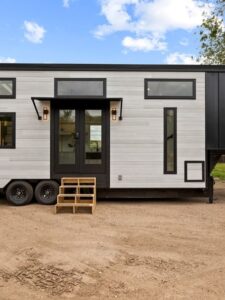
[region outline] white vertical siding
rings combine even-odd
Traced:
[[[15,72],[9,71],[0,71],[0,77],[17,77],[17,99],[0,99],[0,112],[16,112],[16,149],[0,149],[0,183],[13,178],[50,178],[50,121],[39,121],[30,98],[34,96],[54,96],[54,77],[74,77],[98,77],[107,78],[107,97],[123,97],[123,121],[111,122],[110,131],[110,188],[167,188],[204,187],[206,183],[184,183],[184,160],[205,160],[205,73],[177,72],[61,72],[19,71]],[[197,96],[196,100],[144,100],[144,78],[196,78]],[[163,107],[177,107],[177,141],[178,173],[174,175],[163,175]],[[40,112],[45,104],[38,104]],[[122,175],[122,181],[118,181],[118,175]],[[119,104],[111,103],[112,107]]]
[[[41,178],[45,179],[50,178],[50,121],[39,121],[31,101],[31,96],[53,96],[53,83],[51,78],[45,77],[45,73],[40,74],[36,74],[32,72],[4,72],[0,72],[0,77],[16,77],[17,83],[16,99],[0,99],[0,112],[16,112],[16,149],[0,149],[0,187],[4,186],[6,182],[12,179],[37,179]],[[43,104],[37,103],[40,112],[42,112]],[[49,105],[47,102],[44,106]]]
[[[203,180],[202,179],[202,167],[203,167],[201,163],[196,163],[198,162],[192,163],[193,162],[188,162],[187,165],[187,181]]]
[[[124,100],[123,121],[111,122],[111,187],[116,188],[122,187],[131,188],[175,188],[198,187],[205,187],[205,183],[197,182],[184,182],[184,160],[200,160],[205,161],[205,77],[204,73],[193,73],[153,72],[151,73],[118,73],[108,79],[108,96],[122,96]],[[162,100],[144,99],[144,78],[191,78],[196,79],[196,100]],[[164,107],[177,107],[177,174],[169,175],[163,174],[163,111]],[[122,175],[122,181],[118,180],[118,175]]]

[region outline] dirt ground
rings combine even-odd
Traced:
[[[35,300],[42,299],[47,300],[80,299],[169,299],[225,299],[225,183],[217,183],[215,193],[216,200],[214,204],[207,204],[207,199],[192,199],[153,201],[99,202],[94,215],[65,213],[54,215],[54,206],[43,206],[34,203],[24,207],[13,207],[3,200],[0,201],[0,300]]]

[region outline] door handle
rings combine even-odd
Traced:
[[[76,140],[79,139],[80,135],[80,133],[78,132],[75,133],[75,138]]]

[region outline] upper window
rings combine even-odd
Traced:
[[[76,79],[68,78],[61,78],[59,79],[55,79],[55,95],[56,97],[85,98],[105,98],[106,96],[106,79],[98,78],[80,78],[82,79],[74,78]]]
[[[16,79],[14,78],[0,78],[0,98],[16,98]]]
[[[0,148],[15,148],[15,113],[0,113]]]
[[[196,80],[194,79],[145,79],[145,99],[196,99]]]

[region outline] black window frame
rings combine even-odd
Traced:
[[[164,78],[145,78],[144,81],[144,95],[145,99],[167,99],[186,100],[195,100],[196,98],[196,79],[179,79],[173,78],[175,79],[168,78],[170,79]],[[155,96],[157,95],[149,96],[148,93],[148,82],[152,82],[158,81],[165,82],[192,82],[192,96]]]
[[[190,161],[184,161],[184,181],[187,182],[205,182],[205,162],[203,161],[198,160],[194,161],[192,160],[188,160]],[[199,179],[188,179],[188,164],[200,164],[202,167],[202,178],[198,180]]]
[[[16,113],[12,112],[0,112],[0,117],[5,116],[10,117],[8,116],[12,117],[12,146],[1,146],[0,144],[0,149],[15,149],[16,147]]]
[[[54,94],[56,98],[66,98],[83,99],[99,99],[106,98],[107,92],[107,79],[105,78],[54,78]],[[81,95],[82,96],[76,95],[58,95],[58,82],[60,82],[61,81],[102,81],[103,83],[103,95],[101,96]]]
[[[164,110],[164,118],[163,116],[164,124],[164,174],[177,174],[177,107],[165,107]],[[167,111],[169,110],[173,110],[174,112],[174,170],[172,171],[168,171],[167,168],[167,146]]]
[[[0,99],[15,99],[16,97],[16,78],[9,78],[3,77],[5,78],[0,77],[0,81],[12,81],[12,94],[10,95],[1,95],[0,93]]]

